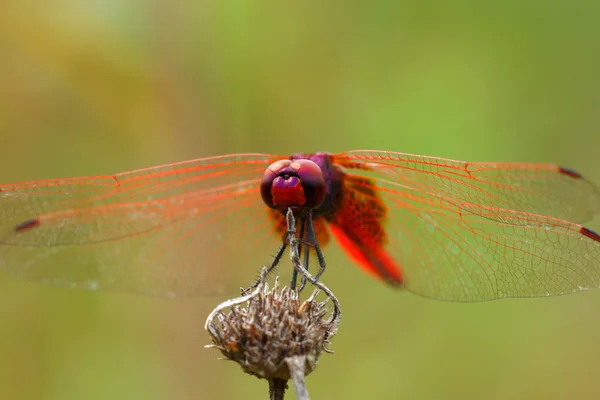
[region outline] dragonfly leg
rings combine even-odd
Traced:
[[[301,234],[298,249],[301,250],[303,242],[305,246],[304,251],[304,262],[303,267],[308,271],[310,251],[312,244],[309,237],[309,233],[308,229],[304,229],[308,226],[308,220],[311,220],[311,215],[307,218],[303,218],[301,221]],[[299,289],[299,292],[303,290],[306,284],[306,277],[307,276],[303,275]],[[293,273],[294,287],[295,285],[298,271],[294,269]],[[301,257],[301,251],[299,251],[298,256]]]
[[[325,260],[317,241],[312,221],[312,212],[306,220],[307,229],[306,240],[311,246],[315,248],[316,253],[320,268],[319,272],[314,277],[316,282],[324,272],[326,265]],[[306,284],[306,277],[304,276],[301,283],[300,292]],[[308,270],[308,250],[305,254],[305,266]]]
[[[304,255],[304,263],[303,267],[304,267],[306,271],[308,271],[309,263],[310,250],[310,246],[306,244],[306,247]],[[300,292],[305,287],[306,283],[306,275],[303,275],[301,283]],[[308,226],[309,222],[307,221],[312,220],[312,216],[309,216],[307,220],[302,224]],[[309,234],[309,230],[307,229],[305,241],[307,237],[308,238]]]
[[[315,280],[319,280],[320,277],[324,272],[326,268],[326,264],[324,256],[322,253],[314,232],[314,230],[312,222],[312,218],[310,218],[308,223],[309,225],[309,229],[311,233],[312,237],[320,268],[319,272],[315,275]]]
[[[307,245],[303,248],[303,243],[304,237],[306,233],[305,229],[306,225],[303,218],[300,225],[300,233],[299,235],[300,239],[298,247],[298,253],[300,257],[303,249],[305,251],[305,258],[309,255],[309,246]],[[292,273],[292,276],[290,284],[290,288],[293,290],[295,289],[297,281],[298,272],[295,268]],[[306,260],[304,267],[307,268],[308,264]],[[290,229],[290,227],[287,228]]]
[[[287,239],[285,239],[274,258],[271,264],[267,269],[265,276],[268,276],[275,268],[278,264],[286,249],[288,245]],[[255,289],[260,284],[262,279],[260,278],[249,287],[245,289],[242,289],[242,295],[246,295]]]

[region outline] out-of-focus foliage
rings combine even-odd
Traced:
[[[206,2],[161,1],[43,2],[4,0],[0,6],[0,166],[1,182],[115,172],[201,156],[247,151],[278,153],[374,148],[481,161],[553,161],[575,168],[599,184],[600,5],[589,1],[407,2],[286,2],[264,1]],[[600,292],[538,300],[512,300],[474,304],[439,303],[394,291],[363,275],[335,248],[327,251],[329,268],[324,279],[339,296],[345,313],[332,355],[325,355],[308,383],[313,398],[487,398],[600,398],[597,376],[600,372]],[[106,293],[85,293],[24,282],[0,275],[0,397],[8,399],[135,399],[266,398],[266,384],[241,374],[235,365],[214,361],[219,353],[201,348],[209,339],[201,328],[206,314],[221,299],[165,300]]]

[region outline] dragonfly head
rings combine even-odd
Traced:
[[[264,173],[261,185],[261,196],[266,205],[279,211],[285,214],[290,207],[295,215],[301,215],[319,207],[324,201],[326,194],[326,184],[321,169],[315,162],[304,159],[297,160],[281,160],[274,163],[269,166]]]

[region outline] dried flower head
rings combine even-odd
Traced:
[[[238,362],[246,373],[269,380],[270,399],[283,399],[288,380],[292,379],[297,399],[308,400],[308,392],[303,378],[315,369],[321,352],[330,352],[327,347],[337,330],[342,315],[339,302],[331,290],[307,271],[300,259],[293,212],[289,209],[286,216],[287,224],[287,241],[290,247],[290,260],[296,272],[302,276],[302,285],[298,291],[285,287],[280,290],[277,277],[271,291],[265,279],[275,264],[268,268],[264,268],[253,292],[247,295],[221,303],[209,316],[204,327],[211,335],[214,345],[209,346],[218,348],[226,358]],[[300,304],[299,293],[308,281],[326,294],[327,300],[320,302],[315,300],[320,290],[315,290],[307,300]],[[333,306],[330,318],[325,318],[328,313],[326,306],[330,300]],[[322,269],[317,276],[324,271],[324,263]],[[285,249],[286,243],[281,249]]]
[[[303,373],[307,375],[314,370],[321,352],[331,352],[327,348],[332,337],[336,332],[339,319],[339,306],[334,300],[334,309],[329,319],[326,305],[331,298],[321,301],[315,299],[320,290],[315,290],[307,300],[301,303],[297,292],[286,287],[280,289],[277,279],[272,289],[263,281],[252,294],[222,303],[208,318],[206,328],[211,335],[215,347],[219,349],[226,358],[239,363],[244,371],[260,378],[288,380],[291,374],[288,365],[291,359],[304,360]]]

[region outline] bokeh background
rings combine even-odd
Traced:
[[[599,185],[600,103],[600,3],[592,1],[466,1],[280,2],[263,0],[222,2],[148,1],[3,1],[0,7],[0,182],[35,179],[111,173],[186,159],[233,152],[264,152],[339,151],[362,148],[391,150],[477,161],[524,161],[557,162],[577,170]],[[344,318],[331,355],[325,355],[308,383],[312,398],[451,399],[600,398],[600,291],[556,298],[465,304],[441,303],[394,291],[366,276],[348,262],[337,248],[328,248],[328,282],[343,302]],[[165,300],[125,294],[97,293],[46,287],[0,274],[0,399],[142,399],[267,398],[267,384],[242,374],[236,365],[216,360],[219,352],[202,348],[210,341],[201,326],[218,299]]]

